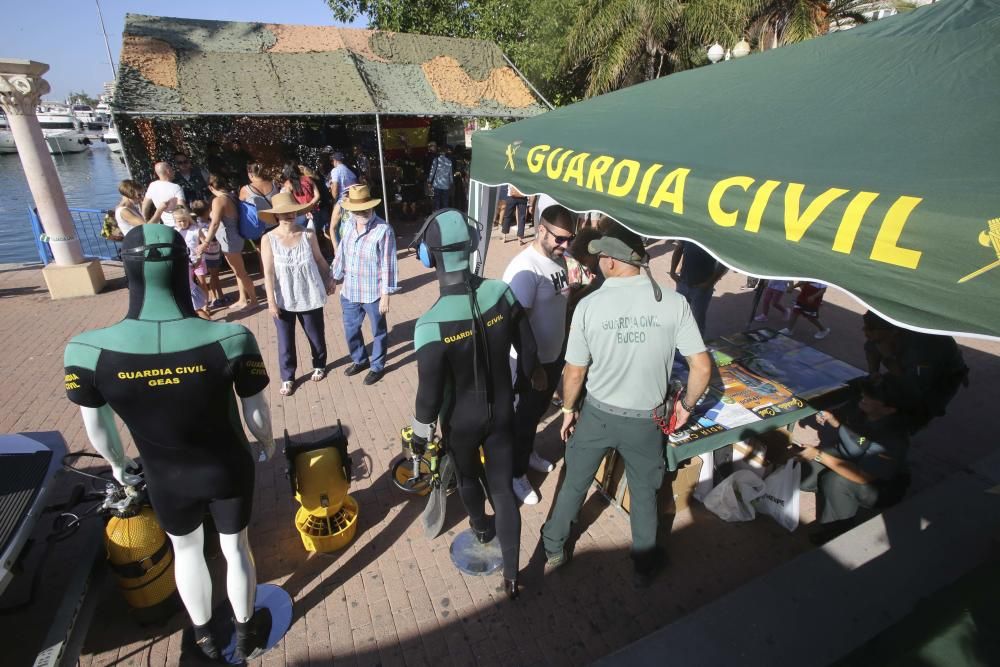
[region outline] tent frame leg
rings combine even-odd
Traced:
[[[380,118],[379,114],[375,114],[376,132],[379,157],[379,164],[381,177],[384,218],[387,223],[391,224],[389,218],[389,212],[391,200],[391,196],[387,188],[386,184],[383,147],[382,140]]]

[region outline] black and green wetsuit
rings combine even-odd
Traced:
[[[503,554],[505,578],[517,577],[520,536],[520,517],[512,487],[513,439],[513,394],[508,349],[513,344],[527,364],[537,364],[537,350],[527,317],[505,282],[471,276],[469,280],[476,294],[482,325],[474,336],[474,317],[465,283],[441,286],[441,297],[417,322],[414,335],[419,381],[414,420],[424,424],[439,423],[447,447],[453,455],[458,472],[460,494],[475,529],[486,531],[485,496],[479,478],[482,473],[478,449],[482,445],[485,458],[485,474],[496,516],[496,527]],[[534,368],[526,368],[525,377],[529,377]]]
[[[144,225],[129,232],[122,247],[130,290],[129,314],[117,324],[77,335],[65,350],[65,386],[70,401],[92,409],[108,405],[128,426],[141,456],[151,502],[164,530],[173,535],[187,535],[201,524],[206,508],[211,511],[219,532],[232,535],[246,527],[250,517],[254,483],[254,461],[240,419],[236,398],[257,395],[269,382],[254,335],[242,325],[201,320],[191,306],[185,243],[175,231],[162,225]]]

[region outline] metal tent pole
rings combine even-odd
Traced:
[[[385,217],[385,221],[389,224],[390,194],[386,185],[383,147],[381,133],[380,116],[375,114],[376,127],[382,187],[382,198]]]
[[[100,23],[109,60],[109,66],[112,72],[113,80],[117,83],[117,71],[115,67],[114,61],[110,47],[102,13],[99,2],[99,0],[95,0]]]

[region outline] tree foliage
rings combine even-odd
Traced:
[[[482,39],[497,43],[511,60],[545,97],[555,104],[567,103],[582,96],[585,72],[568,70],[558,65],[565,42],[565,26],[573,21],[584,0],[468,0],[461,2],[442,0],[326,0],[336,20],[347,23],[365,15],[372,29],[454,37]]]
[[[764,48],[773,48],[807,40],[827,32],[831,23],[850,21],[858,24],[867,22],[861,11],[871,8],[872,0],[748,0],[752,7],[752,16],[746,31]]]
[[[98,100],[83,91],[72,91],[68,94],[67,99],[70,104],[85,104],[89,106],[94,107],[98,104]]]
[[[730,49],[743,38],[760,50],[798,42],[827,32],[831,23],[843,21],[867,22],[861,12],[871,5],[871,0],[326,0],[336,19],[345,23],[366,15],[373,29],[488,40],[497,43],[531,82],[554,104],[562,104],[707,63],[706,48],[717,41]]]

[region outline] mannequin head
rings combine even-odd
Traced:
[[[435,269],[439,282],[442,286],[466,282],[471,275],[470,259],[478,244],[478,230],[470,225],[466,217],[457,209],[444,209],[433,215],[414,241],[418,248],[418,255],[426,267]]]
[[[181,236],[173,229],[164,225],[150,224],[138,226],[129,231],[123,240],[121,253],[129,286],[129,309],[126,318],[145,320],[173,320],[185,317],[196,317],[192,304],[189,279],[189,261],[187,247]]]

